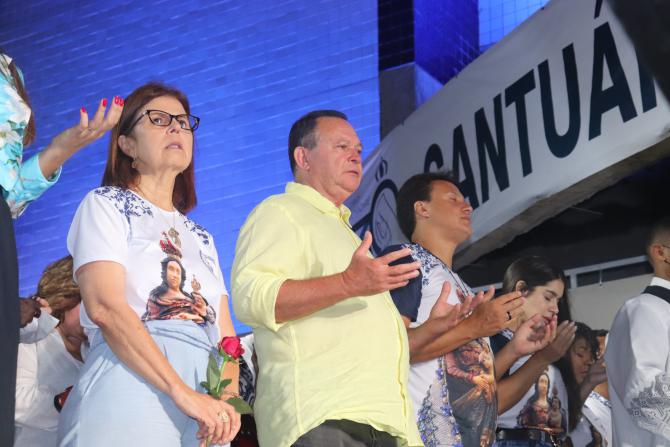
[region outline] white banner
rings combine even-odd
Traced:
[[[668,105],[651,78],[639,65],[634,48],[606,3],[601,0],[554,0],[467,67],[384,139],[372,155],[366,160],[362,185],[346,204],[353,210],[352,225],[360,235],[368,228],[373,232],[376,250],[404,239],[395,219],[395,193],[410,176],[424,171],[451,170],[457,174],[460,188],[474,208],[472,238],[461,249],[459,263],[469,262],[637,169],[641,166],[668,153],[668,144],[657,144],[668,138]]]

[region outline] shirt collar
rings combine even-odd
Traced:
[[[670,289],[670,281],[664,279],[656,276],[655,275],[652,279],[652,280],[650,285],[655,286],[660,286],[667,289]]]
[[[332,202],[310,186],[294,182],[288,182],[286,186],[285,192],[290,195],[295,195],[305,200],[324,214],[329,214],[341,217],[348,225],[351,214],[350,209],[343,204],[338,207]]]

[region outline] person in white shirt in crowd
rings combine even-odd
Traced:
[[[611,445],[611,405],[608,399],[598,392],[602,384],[608,384],[606,380],[596,386],[583,404],[577,425],[571,430],[569,435],[574,447],[605,447]],[[576,322],[577,329],[574,340],[567,353],[561,360],[560,366],[569,368],[571,377],[577,385],[581,385],[588,378],[588,374],[592,366],[601,357],[599,343],[596,331],[591,330],[585,323]]]
[[[411,254],[398,262],[404,264],[420,261],[420,274],[403,287],[391,291],[392,298],[402,317],[408,332],[411,365],[409,387],[422,440],[426,446],[489,446],[494,442],[497,416],[497,372],[507,370],[519,357],[545,347],[550,342],[551,332],[547,323],[538,316],[528,319],[516,336],[494,359],[488,337],[509,326],[518,314],[524,301],[521,292],[513,291],[492,301],[493,289],[472,299],[472,291],[451,267],[456,247],[469,238],[472,231],[470,217],[472,210],[457,187],[455,179],[449,173],[424,173],[410,177],[400,189],[396,200],[398,221],[403,232],[413,243],[387,247],[386,252],[409,248]]]
[[[206,394],[201,382],[205,380],[209,355],[215,350],[221,335],[235,336],[226,291],[213,238],[208,231],[185,215],[196,205],[193,152],[194,134],[200,119],[190,114],[189,100],[181,91],[158,83],[148,83],[135,90],[126,100],[118,124],[114,127],[102,186],[88,193],[77,210],[68,235],[68,249],[73,256],[75,277],[81,289],[82,301],[81,322],[90,340],[90,350],[80,375],[63,408],[58,433],[60,446],[177,446],[216,445],[228,443],[239,430],[240,416],[230,404]],[[232,381],[223,395],[238,394],[238,369],[236,363],[228,363],[223,375]]]
[[[562,271],[540,256],[528,256],[514,261],[506,270],[503,281],[503,292],[516,291],[522,292],[526,298],[521,313],[509,328],[491,338],[493,349],[496,353],[509,342],[519,325],[532,315],[539,314],[545,322],[555,330],[555,337],[550,345],[531,356],[522,357],[507,371],[503,371],[500,385],[497,447],[536,445],[540,447],[548,446],[555,442],[562,442],[567,432],[568,393],[558,368],[552,364],[563,356],[572,342],[575,331],[574,324],[567,321],[556,327],[559,302],[565,298],[565,277]]]
[[[610,401],[612,405],[613,446],[618,447],[657,447],[670,445],[670,217],[664,217],[653,226],[646,246],[648,258],[654,273],[651,283],[639,296],[627,300],[616,315],[609,334],[605,356],[609,386]]]
[[[527,256],[514,261],[506,270],[503,281],[503,292],[514,290],[522,291],[526,299],[521,313],[510,329],[491,338],[495,353],[511,338],[515,328],[530,316],[539,314],[547,323],[556,328],[556,334],[551,344],[532,355],[521,358],[504,375],[499,387],[500,413],[498,420],[497,447],[565,445],[570,427],[576,425],[582,403],[596,384],[591,379],[599,370],[589,369],[589,381],[583,381],[583,388],[576,383],[570,371],[559,363],[573,342],[577,325],[565,319],[556,326],[561,302],[567,301],[566,280],[562,270],[550,263],[547,259],[537,256]]]
[[[87,340],[79,321],[79,310],[81,299],[78,286],[72,280],[72,258],[68,256],[49,265],[42,275],[38,285],[37,295],[44,298],[49,307],[43,310],[40,319],[53,319],[56,323],[55,329],[39,340],[33,343],[23,343],[19,344],[17,374],[15,421],[15,447],[48,447],[57,445],[57,433],[59,414],[54,404],[55,397],[66,389],[74,384],[82,364],[82,345]]]

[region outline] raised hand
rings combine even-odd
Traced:
[[[70,152],[75,152],[80,149],[98,139],[115,126],[119,120],[124,104],[123,99],[117,96],[113,100],[108,112],[105,117],[107,101],[106,99],[101,100],[92,120],[89,122],[88,114],[85,108],[80,109],[80,120],[79,124],[64,131],[53,138],[51,145],[61,148]]]
[[[474,309],[473,313],[467,318],[471,323],[474,330],[478,337],[492,336],[509,327],[517,316],[522,312],[521,307],[524,303],[524,299],[521,292],[511,292],[501,296],[493,300],[494,290],[491,286],[485,293],[472,300],[479,304]]]
[[[35,318],[38,318],[40,315],[40,304],[36,300],[30,299],[22,299],[19,301],[20,313],[20,327],[23,328]]]
[[[453,305],[448,303],[448,298],[451,291],[451,284],[448,280],[443,283],[440,295],[431,309],[428,320],[433,320],[440,325],[441,331],[445,332],[454,327],[467,317],[472,310],[473,296],[471,295],[466,298],[463,303]]]
[[[535,354],[540,356],[544,359],[546,363],[552,363],[564,356],[574,340],[576,331],[576,325],[572,322],[568,321],[564,321],[556,328],[556,335],[552,342]]]
[[[64,131],[54,137],[48,146],[40,153],[39,160],[40,169],[46,178],[50,178],[63,163],[82,148],[98,139],[115,126],[120,118],[124,102],[121,97],[114,97],[113,103],[105,117],[107,103],[106,99],[101,100],[93,119],[89,122],[88,114],[85,108],[80,109],[80,119],[79,124]]]
[[[533,353],[542,349],[549,345],[554,339],[556,335],[557,323],[556,315],[548,325],[545,320],[540,314],[537,314],[524,322],[515,332],[511,342],[515,355],[519,357]]]
[[[33,299],[38,302],[41,307],[41,311],[44,312],[48,313],[50,316],[52,313],[52,309],[47,301],[41,297],[35,296]]]
[[[585,380],[591,390],[601,383],[607,380],[606,368],[604,362],[604,357],[602,356],[595,360],[593,364],[589,368]]]
[[[414,262],[390,266],[392,262],[410,255],[411,250],[407,248],[394,251],[378,258],[369,257],[369,250],[372,244],[372,234],[367,231],[361,244],[354,253],[349,265],[342,275],[349,296],[368,296],[405,286],[412,279],[419,275],[420,262]]]

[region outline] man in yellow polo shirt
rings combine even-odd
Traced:
[[[261,447],[305,447],[422,446],[407,388],[409,362],[407,337],[403,322],[387,290],[403,286],[418,274],[419,263],[388,266],[392,262],[410,254],[405,249],[374,259],[368,252],[372,239],[368,232],[362,242],[349,225],[350,210],[342,203],[358,188],[362,176],[360,140],[344,114],[334,111],[314,111],[294,122],[289,135],[289,158],[295,181],[287,184],[285,193],[269,197],[253,210],[240,231],[232,273],[233,304],[237,319],[253,327],[260,372],[254,409]]]

